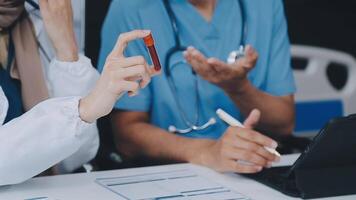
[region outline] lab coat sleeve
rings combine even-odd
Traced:
[[[81,96],[86,96],[93,88],[99,78],[99,74],[92,65],[90,59],[80,54],[78,62],[62,62],[55,59],[51,62],[48,72],[48,81],[52,89],[52,97]],[[81,148],[71,156],[60,163],[56,167],[57,173],[66,173],[71,172],[80,167],[94,158],[97,152],[99,145],[99,139],[98,130],[96,124],[94,123],[81,130],[87,135]]]
[[[0,127],[0,185],[8,185],[20,183],[42,172],[78,151],[79,149],[91,136],[83,131],[90,125],[82,121],[79,116],[78,103],[79,105],[79,97],[67,97],[48,100],[41,103],[20,117],[15,119]]]

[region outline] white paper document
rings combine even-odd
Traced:
[[[239,193],[214,182],[188,169],[186,170],[170,171],[166,172],[136,175],[132,176],[125,176],[109,178],[103,178],[95,179],[97,183],[117,194],[127,200],[248,200],[250,199]]]

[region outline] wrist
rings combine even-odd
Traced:
[[[252,86],[251,82],[246,78],[241,80],[240,80],[232,86],[223,88],[226,93],[231,96],[240,95],[246,94],[251,88]]]
[[[211,149],[215,143],[217,141],[211,140],[206,140],[198,139],[194,141],[194,143],[190,149],[189,147],[190,151],[187,153],[186,160],[188,162],[194,164],[206,166],[207,164],[207,158],[209,155],[209,149]]]
[[[81,99],[79,103],[79,115],[82,120],[83,121],[89,123],[93,123],[95,122],[97,118],[94,114],[93,106],[91,102],[94,102],[91,100],[91,96],[90,95]]]
[[[56,51],[56,56],[59,61],[66,62],[75,62],[79,60],[79,56],[78,49],[76,46],[71,46],[73,47],[58,48]]]

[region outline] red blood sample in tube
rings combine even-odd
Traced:
[[[154,44],[155,43],[153,38],[152,34],[149,34],[149,35],[143,38],[145,44],[148,49],[150,56],[154,66],[154,68],[156,71],[160,71],[161,70],[161,66],[159,58]]]

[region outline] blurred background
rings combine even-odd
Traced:
[[[326,122],[332,118],[356,113],[356,37],[356,1],[350,0],[284,0],[286,14],[289,26],[289,33],[292,45],[293,64],[298,90],[296,97],[297,122],[294,135],[298,137],[312,137],[323,127]],[[102,24],[111,1],[109,0],[103,0],[99,1],[86,1],[85,52],[92,60],[95,67],[97,63],[97,59],[100,48],[100,33]],[[106,144],[104,150],[102,147],[98,155],[99,162],[104,157],[110,160],[120,159],[113,153],[116,151],[108,146],[113,146],[109,131],[110,123],[105,119],[100,122],[100,126],[102,134],[102,143]]]

